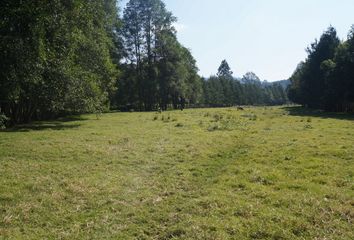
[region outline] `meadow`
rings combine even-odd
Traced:
[[[239,112],[236,108],[214,109],[194,109],[156,113],[106,113],[98,119],[94,114],[26,125],[0,132],[0,239],[323,239],[354,239],[354,115],[328,114],[317,111],[305,110],[299,107],[251,107]]]

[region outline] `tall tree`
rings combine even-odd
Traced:
[[[217,76],[220,77],[232,77],[233,72],[232,72],[230,67],[227,61],[225,60],[224,59],[221,63],[220,67],[219,65]]]
[[[292,79],[294,86],[297,86],[298,93],[295,93],[295,88],[292,88],[292,96],[302,97],[298,100],[302,103],[314,108],[324,108],[324,96],[326,84],[325,79],[326,72],[323,67],[322,63],[333,58],[336,50],[340,42],[337,36],[336,30],[332,27],[329,27],[322,35],[319,41],[316,41],[307,49],[308,57],[304,63],[298,69]]]
[[[308,50],[308,58],[298,66],[291,79],[291,85],[288,91],[289,98],[293,101],[310,107],[323,109],[329,111],[354,111],[354,93],[353,95],[354,75],[354,27],[350,30],[347,41],[342,43],[339,41],[334,28],[330,27],[321,37],[319,42],[314,42]]]
[[[353,25],[348,35],[348,40],[340,45],[337,49],[337,51],[334,58],[326,61],[322,64],[322,68],[325,72],[326,87],[324,95],[325,102],[325,106],[326,110],[343,111],[354,111],[354,25]]]
[[[124,12],[123,21],[123,29],[122,33],[123,37],[126,60],[126,66],[129,66],[128,72],[130,77],[124,79],[121,85],[125,87],[134,85],[136,89],[135,95],[137,99],[134,104],[141,110],[151,110],[159,106],[166,110],[170,103],[176,108],[181,105],[197,101],[201,88],[201,81],[197,74],[196,62],[189,51],[178,42],[176,35],[176,31],[172,24],[177,20],[166,8],[164,3],[160,0],[130,0]],[[135,74],[130,70],[135,67]],[[122,105],[129,103],[120,101]]]
[[[54,0],[50,2],[44,1],[14,1],[4,0],[1,7],[0,36],[0,43],[1,65],[3,69],[0,74],[1,84],[0,109],[10,118],[13,123],[27,122],[34,118],[39,119],[53,117],[62,114],[96,111],[108,106],[108,95],[112,92],[117,72],[111,58],[112,40],[110,33],[111,19],[118,17],[113,13],[109,13],[106,6],[110,1],[95,0],[90,2],[84,1],[74,1]]]
[[[123,22],[123,35],[127,60],[136,66],[136,74],[138,93],[138,100],[141,109],[150,110],[152,109],[154,104],[157,100],[157,81],[158,70],[156,65],[158,58],[156,50],[161,39],[167,32],[174,34],[173,24],[176,20],[172,13],[166,10],[165,5],[161,0],[130,0],[127,5],[124,11]]]

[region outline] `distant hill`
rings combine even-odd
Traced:
[[[276,84],[280,84],[284,89],[288,89],[287,88],[290,84],[291,83],[290,80],[280,80],[278,81],[271,82],[265,81],[263,81],[262,84],[264,86],[268,86]]]

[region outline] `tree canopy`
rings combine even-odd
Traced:
[[[27,122],[33,119],[42,119],[69,113],[77,113],[98,111],[109,107],[109,96],[113,91],[118,71],[112,60],[111,55],[113,44],[112,36],[115,31],[116,23],[118,18],[116,6],[114,0],[70,1],[59,0],[47,1],[25,1],[3,0],[0,12],[1,17],[0,26],[0,64],[3,68],[0,72],[0,110],[10,118],[13,123]]]
[[[193,103],[197,101],[197,97],[200,93],[200,79],[197,72],[196,62],[188,49],[184,47],[178,42],[173,24],[176,20],[172,13],[167,10],[164,3],[160,0],[131,0],[124,11],[122,35],[124,42],[124,74],[118,85],[119,91],[117,95],[117,105],[122,106],[126,106],[140,110],[151,110],[155,109],[159,106],[165,110],[169,104],[176,108],[180,105],[186,102]],[[126,96],[128,92],[130,96]]]
[[[354,111],[354,100],[353,96],[354,88],[354,56],[353,52],[354,46],[354,25],[348,35],[348,39],[342,43],[338,38],[336,31],[333,27],[330,27],[324,32],[319,41],[313,42],[307,50],[308,56],[306,60],[300,63],[291,78],[291,85],[289,89],[289,96],[292,101],[312,108],[316,108],[331,111]]]
[[[225,60],[224,59],[221,63],[220,67],[219,65],[217,76],[220,77],[232,77],[233,72],[232,72],[230,67],[229,66],[228,62]]]

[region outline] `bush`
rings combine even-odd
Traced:
[[[8,123],[9,118],[8,118],[2,113],[0,113],[0,129],[5,129],[6,127],[7,121]]]

